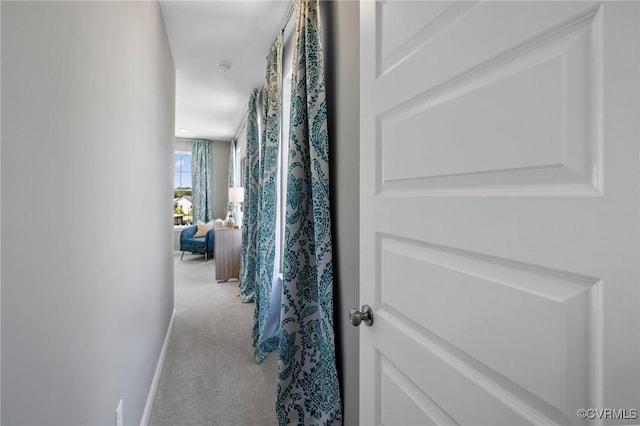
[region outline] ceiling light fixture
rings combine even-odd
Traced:
[[[231,66],[231,64],[227,62],[219,62],[217,65],[218,68],[220,72],[226,72],[230,70]]]

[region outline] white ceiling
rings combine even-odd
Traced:
[[[292,0],[179,1],[161,0],[160,3],[170,43],[176,70],[176,137],[199,138],[215,140],[231,140],[235,134],[246,109],[252,89],[263,87],[267,52],[279,32],[292,4]],[[219,62],[228,62],[232,67],[225,73],[218,71]]]

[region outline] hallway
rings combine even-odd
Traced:
[[[178,252],[174,257],[175,295],[176,318],[164,366],[148,424],[155,426],[210,425],[242,425],[251,426],[272,425],[276,423],[274,407],[276,390],[277,354],[273,353],[260,365],[256,364],[251,343],[251,332],[253,321],[253,304],[241,304],[238,299],[238,281],[217,284],[214,279],[215,269],[213,260],[205,263],[202,256],[186,254],[182,263]]]

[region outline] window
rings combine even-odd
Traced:
[[[282,90],[281,94],[282,98],[280,145],[280,155],[278,165],[277,225],[276,230],[277,235],[276,240],[276,252],[275,263],[276,273],[280,275],[283,273],[283,265],[285,234],[286,200],[286,191],[288,167],[290,114],[291,108],[291,88],[292,74],[291,69],[289,66],[283,77]]]
[[[191,166],[192,162],[191,153],[185,152],[176,152],[174,160],[174,225],[193,225],[192,191],[191,172]]]
[[[175,163],[174,184],[174,188],[191,188],[191,154],[189,153],[175,152]]]

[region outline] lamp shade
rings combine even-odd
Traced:
[[[233,188],[229,188],[229,202],[243,202],[244,200],[244,187],[231,187]]]

